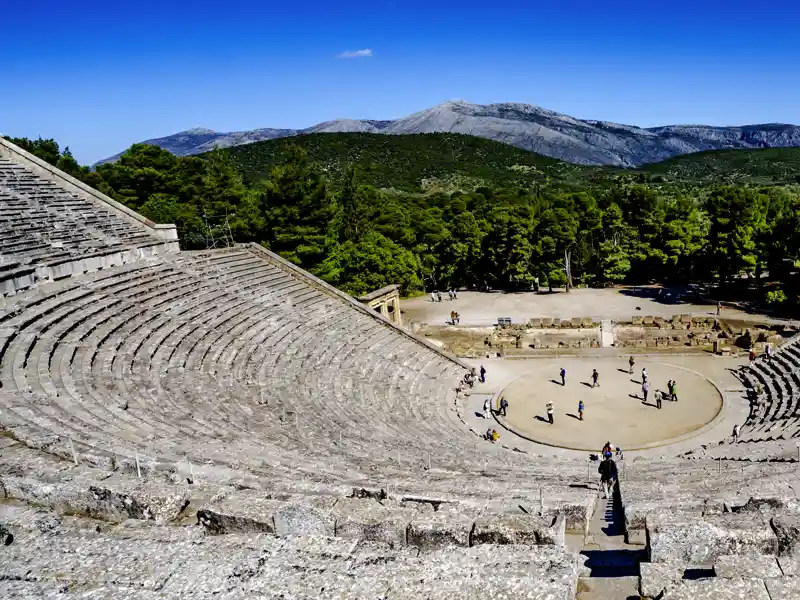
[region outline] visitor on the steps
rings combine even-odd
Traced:
[[[601,476],[601,483],[605,499],[609,498],[609,494],[613,494],[614,485],[617,478],[617,468],[615,463],[610,455],[605,456],[598,469]]]

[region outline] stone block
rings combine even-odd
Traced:
[[[771,600],[795,600],[800,598],[800,578],[796,577],[785,577],[778,579],[769,579],[764,581],[767,590]]]
[[[777,538],[778,550],[779,556],[786,557],[800,557],[800,516],[781,516],[773,517],[770,522]]]
[[[762,581],[747,579],[727,579],[709,578],[705,579],[683,581],[679,584],[667,590],[661,600],[775,600],[774,595],[771,599]]]
[[[552,328],[554,324],[554,319],[550,318],[542,318],[541,320],[541,324],[542,328]]]
[[[306,505],[293,503],[282,506],[273,514],[275,531],[278,536],[295,535],[317,535],[334,537],[335,531],[335,519],[331,513]]]
[[[659,513],[651,513],[646,519],[652,562],[676,562],[690,564],[702,564],[714,561],[719,556],[731,554],[754,554],[775,555],[778,549],[778,541],[769,524],[763,522],[755,515],[737,515],[713,516],[706,518],[690,515]]]
[[[759,579],[781,577],[782,573],[775,556],[749,555],[745,556],[737,555],[723,555],[716,558],[714,566],[716,576],[722,578],[755,578]]]
[[[487,544],[508,544],[551,545],[564,546],[565,540],[565,520],[562,516],[554,525],[550,520],[531,515],[521,514],[499,514],[479,517],[475,522],[470,545]]]
[[[654,317],[650,315],[648,315],[643,317],[642,321],[642,325],[645,326],[652,326],[654,323]]]
[[[683,577],[686,566],[682,564],[660,563],[640,563],[640,595],[650,598],[656,598],[669,589],[679,584]]]
[[[581,327],[586,328],[590,328],[595,326],[594,323],[593,319],[590,317],[583,317],[581,321]]]
[[[561,328],[562,326],[562,320],[559,318],[553,318],[551,323],[553,328]]]
[[[583,320],[579,317],[572,317],[570,321],[570,327],[573,328],[577,329],[581,328]]]
[[[470,540],[470,535],[474,521],[471,517],[453,512],[439,512],[428,515],[418,515],[412,521],[408,531],[407,541],[409,545],[417,546],[426,551],[453,546],[468,547]]]
[[[417,513],[414,509],[397,507],[393,508],[387,507],[374,500],[355,500],[346,499],[338,501],[333,511],[336,521],[335,529],[337,537],[355,538],[371,542],[383,542],[393,547],[405,545],[408,526]]]
[[[692,315],[690,314],[682,314],[679,316],[680,322],[681,322],[685,324],[691,325],[692,321]]]
[[[654,316],[653,319],[653,324],[662,329],[665,323],[664,318],[660,316]]]
[[[529,326],[532,328],[541,328],[542,326],[542,319],[540,318],[533,318],[529,320]]]
[[[631,324],[635,326],[641,326],[643,322],[643,318],[644,317],[636,315],[638,316],[633,316],[631,320]]]

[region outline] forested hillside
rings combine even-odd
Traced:
[[[321,163],[298,145],[281,142],[281,152],[242,174],[239,161],[223,150],[203,156],[179,158],[154,146],[134,145],[116,163],[102,165],[94,172],[79,166],[51,140],[13,140],[157,222],[176,222],[183,248],[205,248],[209,231],[213,237],[259,242],[344,290],[357,295],[393,282],[410,292],[432,287],[487,285],[506,290],[530,289],[537,282],[540,287],[629,283],[709,281],[717,284],[722,295],[738,293],[745,274],[754,282],[750,287],[758,299],[786,311],[797,305],[800,293],[794,273],[800,253],[800,187],[789,185],[715,184],[645,173],[581,168],[540,157],[513,155],[514,164],[537,170],[531,180],[495,174],[510,167],[494,155],[469,156],[473,142],[460,136],[430,137],[432,147],[423,152],[419,144],[429,136],[411,136],[407,152],[393,151],[381,163],[379,150],[365,142],[364,161]],[[418,173],[454,173],[452,166],[467,169],[461,186],[424,191],[413,185]],[[451,168],[440,158],[454,147],[462,160],[451,159]],[[480,169],[487,179],[471,176]],[[358,146],[336,142],[340,148]],[[401,189],[403,178],[411,189]],[[337,136],[315,138],[335,141]]]

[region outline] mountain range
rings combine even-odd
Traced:
[[[529,104],[505,103],[481,105],[460,101],[449,101],[437,106],[394,120],[368,120],[340,119],[321,123],[305,129],[289,129],[269,128],[224,133],[202,128],[192,129],[160,138],[146,140],[142,143],[156,145],[180,156],[200,154],[215,148],[237,146],[265,140],[315,133],[345,133],[350,132],[392,134],[436,133],[441,132],[462,133],[505,143],[530,151],[576,164],[633,167],[685,154],[709,150],[784,147],[800,146],[800,126],[776,123],[725,127],[701,125],[674,125],[646,128],[603,121],[580,119]],[[96,164],[117,160],[119,153]]]

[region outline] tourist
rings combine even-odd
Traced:
[[[598,381],[599,375],[596,369],[593,369],[592,376],[591,374],[592,380],[592,386],[593,388],[598,386]]]
[[[485,437],[488,441],[493,441],[492,437],[492,433],[493,431],[491,427],[489,427],[486,432]]]
[[[733,434],[732,432],[733,438],[733,442],[736,443],[738,442],[740,432],[739,425],[735,424],[733,428]]]
[[[749,359],[750,363],[753,363],[754,362],[756,358],[756,354],[754,348],[750,347],[749,350]]]
[[[560,374],[562,385],[562,387],[565,386],[566,370],[566,369],[562,367],[560,370]]]
[[[431,294],[431,301],[434,302],[436,301],[436,296],[434,291],[432,291]]]
[[[766,359],[767,361],[771,361],[773,357],[773,351],[771,345],[767,343],[765,346],[765,353]]]
[[[502,396],[500,403],[500,410],[501,414],[505,417],[507,413],[508,403],[504,396],[503,398]]]
[[[483,365],[481,365],[480,370],[480,381],[481,383],[485,383],[486,377],[485,379],[486,371],[486,370]]]
[[[632,375],[634,371],[634,367],[635,361],[633,356],[630,356],[629,361],[629,374]]]
[[[584,406],[584,404],[582,400],[580,400],[578,405],[578,409],[579,419],[581,422],[583,420]]]
[[[440,292],[436,292],[437,302],[442,302],[442,297]]]
[[[455,287],[453,290],[453,299],[456,300],[457,300],[457,290]]]
[[[453,294],[451,289],[448,289],[448,297],[451,302],[453,299]]]
[[[484,402],[483,408],[484,412],[484,418],[488,419],[491,415],[492,414],[491,409],[491,402],[490,398],[487,397]]]
[[[455,311],[451,311],[450,315],[451,323],[451,324],[455,325],[456,323],[456,315]]]
[[[656,401],[656,405],[658,409],[662,409],[662,400],[665,395],[666,395],[663,391],[659,390],[656,390],[655,395]]]
[[[460,314],[457,312],[455,312],[455,324],[459,324],[460,322]]]
[[[549,401],[546,405],[546,411],[548,416],[548,420],[551,425],[554,424],[554,405],[553,401]]]
[[[716,316],[720,316],[721,308],[721,303],[722,302],[718,301],[716,307]]]
[[[647,382],[647,375],[646,368],[643,368],[642,371],[642,382],[643,384]]]
[[[599,467],[598,470],[601,476],[601,485],[604,493],[604,497],[608,499],[611,493],[613,496],[614,487],[617,477],[617,468],[615,463],[611,457],[610,452],[607,456],[604,452],[604,458]]]
[[[493,443],[498,441],[500,436],[496,429],[492,429],[491,438],[492,436],[492,441]]]
[[[645,380],[642,385],[642,387],[643,403],[647,403],[647,398],[649,390],[649,383]]]
[[[671,380],[670,396],[670,400],[674,402],[678,402],[677,389],[677,384],[675,380]]]

